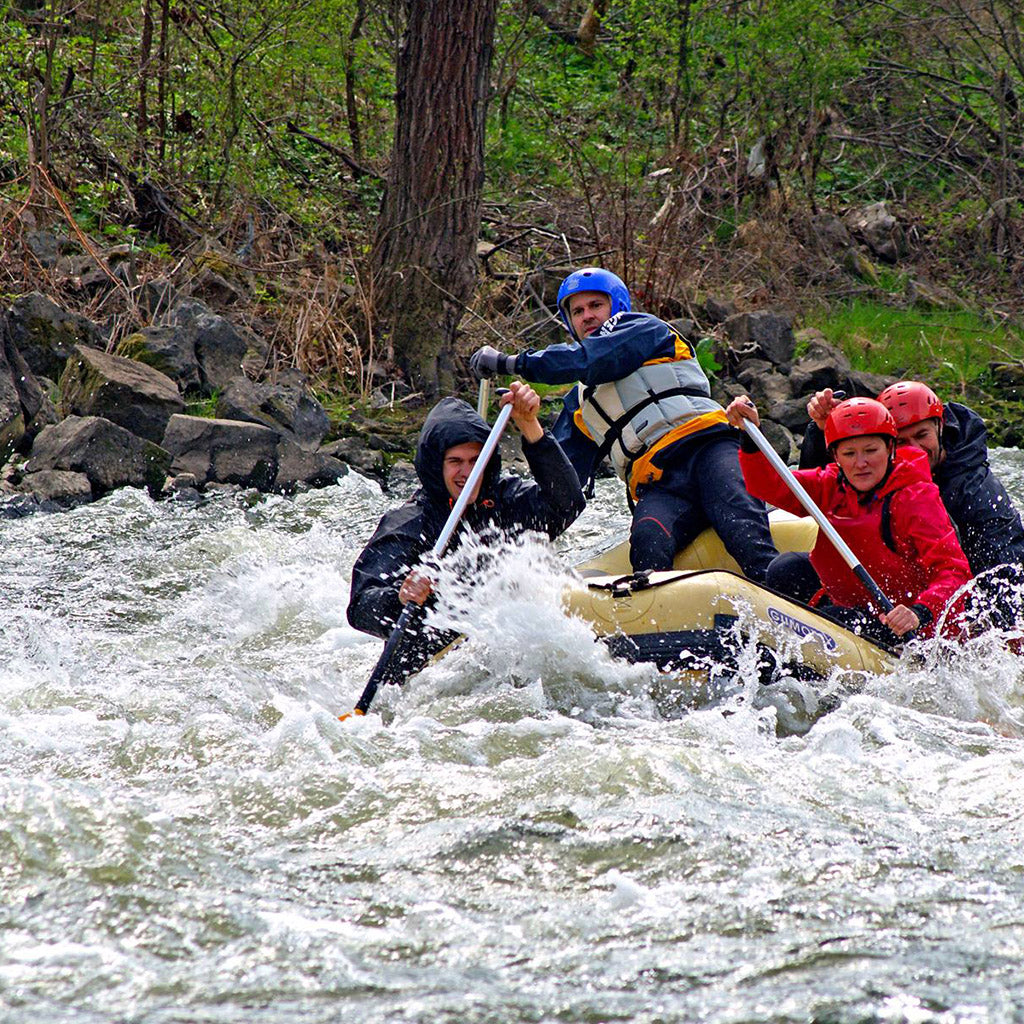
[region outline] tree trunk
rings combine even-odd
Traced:
[[[366,14],[366,0],[357,0],[357,10],[348,38],[348,43],[344,53],[344,77],[347,120],[354,162],[361,165],[363,161],[362,143],[355,84],[355,54],[356,44],[361,35],[362,27]],[[354,172],[354,177],[358,180],[360,174]]]
[[[474,290],[477,270],[475,250],[480,218],[485,125],[497,0],[413,0],[407,3],[408,23],[397,66],[396,124],[387,191],[378,223],[374,255],[376,309],[390,325],[392,355],[412,385],[432,397],[452,387],[452,358],[456,328]]]
[[[672,121],[673,143],[677,150],[687,150],[690,144],[691,124],[691,108],[693,101],[691,74],[692,53],[691,22],[692,0],[677,0],[676,10],[679,36],[676,55],[677,63],[675,78],[670,99]]]

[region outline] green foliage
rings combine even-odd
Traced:
[[[23,166],[27,159],[27,135],[18,112],[24,105],[26,97],[25,75],[28,69],[31,40],[23,24],[10,15],[10,4],[0,0],[0,165]],[[7,174],[0,172],[0,180],[8,176],[9,170]]]
[[[971,33],[970,11],[953,0],[939,0],[943,27],[920,32],[934,0],[900,0],[894,5],[844,4],[822,0],[612,0],[592,56],[558,36],[518,0],[500,0],[487,145],[491,188],[524,179],[589,194],[596,191],[629,193],[654,168],[681,155],[713,163],[718,152],[740,165],[758,140],[765,139],[766,175],[803,181],[809,195],[881,197],[899,189],[954,190],[962,183],[951,160],[917,159],[907,146],[875,148],[865,139],[897,120],[926,128],[929,117],[965,126],[935,132],[972,147],[971,168],[997,149],[999,125],[1009,112],[991,86],[1003,74],[1010,89],[1024,63],[1014,5],[998,0],[989,5],[990,34]],[[338,214],[363,226],[379,204],[381,183],[369,177],[356,182],[330,146],[348,151],[370,166],[384,166],[391,145],[395,57],[403,26],[399,2],[366,5],[354,0],[240,0],[173,11],[163,55],[156,30],[148,60],[143,64],[141,4],[124,0],[83,7],[63,0],[46,0],[38,10],[0,0],[0,179],[26,167],[28,136],[45,133],[51,155],[75,153],[83,128],[137,176],[181,183],[200,218],[230,205],[233,196],[258,197],[315,231]],[[703,199],[720,241],[729,240],[745,195]],[[83,223],[104,226],[118,213],[117,195],[79,196]],[[836,143],[823,126],[826,113],[858,125],[856,141]],[[563,4],[546,6],[572,30],[581,7]],[[910,72],[880,78],[888,62]],[[345,71],[351,69],[351,115]]]
[[[106,221],[112,201],[120,191],[120,187],[113,181],[83,181],[74,188],[74,203],[72,211],[78,224],[87,232],[102,231],[107,227]]]
[[[578,47],[555,39],[536,22],[523,25],[521,9],[513,3],[501,4],[498,32],[499,48],[506,48],[498,67],[497,97],[491,104],[488,161],[492,172],[538,177],[543,176],[557,184],[579,183],[603,175],[639,177],[651,170],[651,146],[665,147],[664,125],[657,109],[647,102],[640,103],[631,89],[623,87],[624,66],[629,58],[615,37],[610,45],[601,45],[594,56],[585,55]]]
[[[906,273],[898,269],[884,266],[875,266],[875,276],[879,287],[892,294],[902,294],[905,289],[908,277]]]
[[[185,396],[185,415],[206,418],[216,418],[216,411],[219,398],[219,390],[208,396],[190,393]]]
[[[505,250],[513,275],[588,251],[605,264],[622,266],[647,308],[703,285],[701,261],[749,246],[743,225],[780,210],[796,224],[804,198],[832,208],[878,198],[905,204],[918,218],[921,258],[953,259],[956,244],[999,202],[1021,194],[1024,78],[1019,3],[990,0],[981,19],[963,0],[899,0],[887,5],[812,0],[609,0],[593,54],[567,40],[585,4],[543,4],[566,31],[559,32],[521,0],[500,0],[486,143],[486,199],[531,197],[531,238]],[[253,210],[298,249],[346,265],[344,273],[362,282],[393,134],[395,61],[403,29],[403,3],[366,4],[358,0],[248,0],[172,5],[164,54],[157,25],[149,55],[143,56],[143,9],[136,0],[79,5],[69,0],[0,1],[0,203],[27,196],[30,153],[47,166],[82,229],[167,255],[171,246],[143,237],[127,182],[150,178],[230,248],[230,229]],[[1019,351],[1019,338],[981,321],[960,321],[960,314],[902,311],[856,303],[824,318],[828,332],[839,332],[858,366],[879,370],[919,366],[923,357],[942,382],[961,386],[1002,349]],[[1019,292],[1019,228],[1015,251],[972,250],[972,270]],[[291,315],[287,289],[255,283],[255,298],[273,317]],[[902,271],[873,266],[863,279],[894,296],[905,290]],[[770,296],[782,271],[759,263],[753,272]],[[514,208],[495,230],[494,242],[506,242],[518,217]],[[338,149],[382,175],[354,176]],[[748,174],[747,159],[757,145],[765,157],[763,174]],[[659,227],[654,212],[673,194],[678,203]],[[709,346],[697,354],[710,374],[719,371]]]
[[[238,193],[271,197],[276,205],[299,214],[322,195],[334,197],[351,183],[330,146],[353,149],[342,67],[352,68],[361,161],[382,160],[390,147],[393,80],[390,11],[370,10],[356,39],[350,39],[359,4],[354,0],[235,0],[216,6],[192,5],[169,22],[166,60],[159,61],[157,24],[144,75],[140,70],[142,25],[139,4],[122,0],[87,7],[51,0],[45,4],[45,18],[0,0],[0,165],[9,160],[24,171],[28,156],[27,139],[35,135],[37,153],[44,138],[51,158],[75,152],[83,132],[139,177],[154,176],[187,184],[202,209],[227,202]],[[98,194],[105,184],[78,187],[76,214],[87,228],[102,230],[111,202]],[[325,143],[320,145],[289,129],[290,124]]]
[[[650,259],[651,250],[670,242],[671,232],[640,234],[640,216],[648,222],[666,196],[645,177],[657,169],[705,168],[693,176],[707,182],[697,203],[701,215],[686,226],[694,238],[706,235],[711,246],[731,244],[740,224],[758,214],[772,182],[796,189],[810,197],[843,194],[862,187],[866,178],[886,198],[886,179],[870,180],[879,156],[866,159],[858,148],[832,142],[828,125],[847,107],[851,85],[860,82],[884,45],[880,6],[837,4],[832,0],[745,0],[723,5],[713,0],[622,0],[609,4],[593,56],[553,35],[538,19],[524,18],[520,3],[501,3],[487,154],[489,185],[502,192],[528,182],[571,189],[597,242],[614,239],[624,264],[638,266]],[[759,177],[744,178],[748,156],[758,145],[765,156]]]
[[[834,3],[822,0],[750,0],[724,5],[706,0],[631,0],[621,5],[622,62],[633,66],[632,83],[638,94],[653,97],[655,107],[676,120],[675,135],[684,144],[710,143],[717,136],[736,136],[750,144],[758,135],[779,134],[776,149],[792,145],[809,115],[836,101],[845,83],[861,71],[873,48],[865,35],[871,9],[847,9],[838,17]]]
[[[743,203],[723,208],[716,219],[712,232],[715,241],[719,243],[726,243],[735,236],[738,227],[746,218],[752,202],[748,199]]]
[[[697,359],[701,367],[710,380],[714,379],[718,372],[722,370],[722,364],[718,362],[714,349],[714,339],[705,336],[698,342],[695,349]]]

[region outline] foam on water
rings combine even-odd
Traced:
[[[367,718],[338,721],[360,693],[382,644],[352,631],[343,619],[352,562],[390,500],[352,474],[334,488],[292,500],[221,499],[192,508],[125,492],[67,515],[0,523],[0,558],[7,588],[0,624],[6,655],[0,667],[0,1001],[4,1021],[288,1023],[322,1021],[713,1021],[1014,1020],[1024,1009],[1022,750],[1017,734],[1021,701],[1018,658],[986,637],[871,680],[803,735],[776,736],[776,708],[755,706],[756,649],[741,648],[741,686],[722,707],[669,715],[652,699],[653,669],[620,663],[561,607],[570,552],[618,539],[625,516],[616,484],[604,481],[583,522],[551,549],[535,538],[493,549],[470,542],[440,565],[435,623],[467,633],[467,642],[402,687],[384,687]]]
[[[499,690],[508,700],[523,700],[524,709],[539,710],[539,701],[567,715],[593,721],[613,715],[653,714],[649,696],[654,669],[615,661],[583,621],[570,617],[563,608],[566,587],[578,585],[543,540],[528,536],[495,544],[470,536],[439,564],[437,575],[438,605],[428,614],[427,623],[465,635],[468,640],[442,661],[421,674],[414,689],[426,698],[433,694],[474,695],[473,705]],[[530,686],[518,699],[507,691]],[[402,702],[404,706],[415,706],[415,700]]]

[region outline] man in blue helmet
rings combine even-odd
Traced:
[[[553,432],[581,478],[591,489],[597,465],[607,456],[626,485],[633,513],[630,559],[635,571],[671,569],[676,553],[710,525],[750,579],[761,582],[776,551],[772,540],[765,505],[747,492],[738,462],[738,433],[728,425],[723,408],[710,397],[710,385],[690,345],[666,323],[653,315],[631,311],[630,293],[619,277],[599,267],[574,270],[563,282],[558,293],[558,311],[573,341],[515,355],[501,353],[489,346],[479,349],[470,360],[471,369],[480,377],[511,373],[530,381],[551,384],[579,382],[564,398],[564,406]]]

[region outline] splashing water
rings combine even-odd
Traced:
[[[6,1024],[142,1022],[558,1022],[1008,1022],[1024,1019],[1024,846],[1020,658],[990,636],[924,655],[865,685],[802,735],[776,736],[777,708],[755,706],[756,651],[741,647],[736,699],[685,715],[666,715],[651,695],[654,670],[617,661],[560,603],[572,563],[618,541],[628,519],[616,484],[600,481],[598,499],[553,549],[534,537],[494,549],[470,541],[441,563],[437,623],[466,632],[467,640],[403,687],[384,687],[369,717],[338,722],[359,694],[382,646],[344,621],[351,564],[391,499],[353,474],[332,488],[293,499],[224,498],[188,507],[125,491],[65,515],[3,522],[0,693],[0,1017]]]
[[[655,670],[614,660],[582,620],[570,617],[564,606],[565,589],[578,584],[542,538],[530,535],[496,544],[492,539],[468,537],[440,564],[437,578],[438,606],[428,617],[429,623],[464,634],[470,639],[451,655],[452,664],[430,669],[424,674],[462,688],[462,692],[506,691],[510,687],[537,683],[550,710],[595,723],[613,715],[642,714],[649,718],[654,713],[649,694]]]

